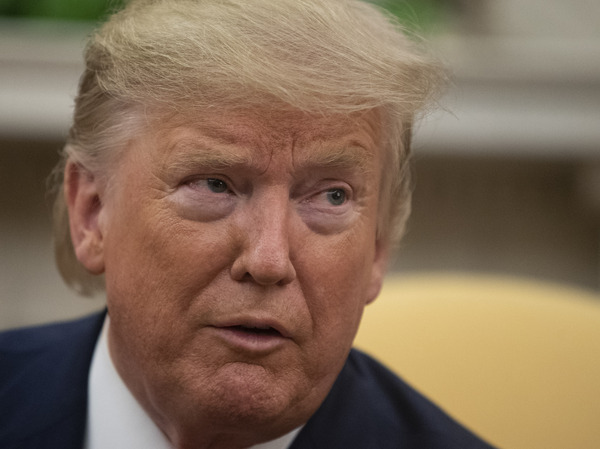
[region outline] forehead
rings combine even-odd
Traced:
[[[158,126],[154,127],[158,143],[156,157],[164,160],[193,159],[197,162],[221,161],[225,164],[257,164],[285,154],[293,165],[339,165],[364,167],[373,167],[373,162],[380,159],[380,129],[377,112],[372,111],[358,115],[313,115],[297,111],[249,111],[227,111],[211,114],[187,114],[160,121]]]

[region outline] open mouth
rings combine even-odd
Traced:
[[[271,327],[258,327],[250,326],[239,325],[235,326],[231,326],[227,328],[235,331],[253,335],[276,336],[281,336],[280,332],[275,329]]]
[[[252,320],[245,321],[241,320],[233,323],[226,323],[226,325],[215,327],[216,335],[228,346],[238,352],[248,353],[261,356],[282,348],[287,344],[289,337],[284,333],[285,329],[280,330],[266,322],[260,322]],[[237,324],[241,322],[245,324]]]

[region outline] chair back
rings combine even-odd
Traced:
[[[367,307],[354,345],[376,357],[470,429],[498,447],[510,449],[600,449],[600,294],[560,285],[507,277],[433,273],[427,274],[389,277],[379,298]]]

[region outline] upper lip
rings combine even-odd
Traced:
[[[278,332],[283,338],[291,338],[291,333],[287,327],[277,320],[270,318],[248,317],[237,317],[233,318],[229,318],[218,322],[212,325],[217,328],[240,327],[264,329],[272,329]]]

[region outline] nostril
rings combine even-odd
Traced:
[[[252,275],[248,272],[247,272],[242,276],[241,280],[244,281],[251,281],[253,279]]]
[[[284,241],[275,246],[275,242],[267,242],[259,239],[258,242],[248,240],[239,249],[236,255],[230,270],[232,279],[241,282],[252,282],[263,286],[286,285],[295,279],[296,273],[290,257],[289,249]]]

